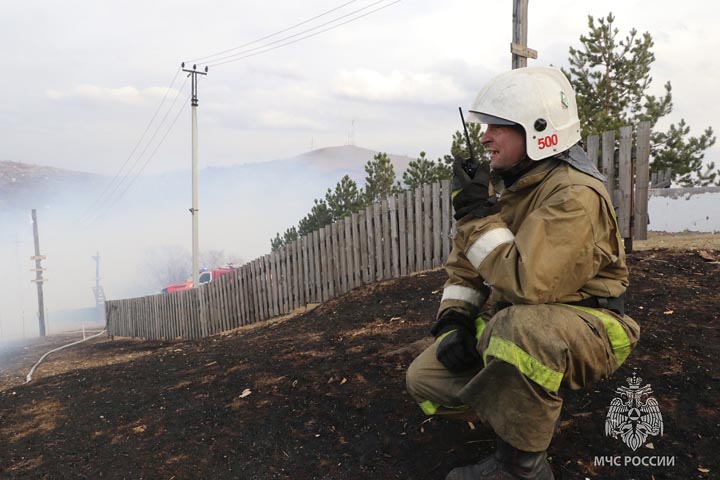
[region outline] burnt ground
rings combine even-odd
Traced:
[[[29,368],[44,351],[78,338],[54,337],[28,347],[11,349],[0,355],[0,479],[41,479],[101,478],[120,479],[442,479],[451,467],[472,462],[493,451],[493,433],[481,425],[425,418],[404,390],[404,371],[416,354],[429,343],[428,329],[440,299],[445,272],[435,271],[363,288],[293,318],[255,326],[200,341],[146,341],[100,338],[53,354],[39,368],[31,384],[22,384]],[[720,478],[717,442],[720,420],[719,328],[720,284],[720,251],[711,251],[708,260],[695,251],[648,250],[629,255],[632,278],[627,310],[643,327],[639,346],[615,376],[581,391],[566,392],[561,426],[548,452],[556,478],[671,479]],[[651,385],[663,415],[664,431],[633,453],[625,444],[604,434],[605,417],[615,392],[634,371]],[[595,457],[624,458],[674,458],[674,466],[596,466]]]

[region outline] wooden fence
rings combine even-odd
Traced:
[[[341,295],[359,286],[442,266],[449,253],[455,226],[450,198],[450,180],[446,180],[396,195],[301,238],[272,253],[251,261],[235,271],[192,290],[136,298],[106,301],[107,333],[112,336],[138,337],[147,339],[200,338],[285,314],[311,303],[320,303]],[[587,143],[588,152],[592,159],[600,159],[599,168],[608,178],[607,184],[615,202],[621,231],[625,239],[645,238],[647,231],[647,192],[648,188],[649,124],[645,123],[638,128],[636,149],[632,148],[632,127],[621,127],[618,143],[613,132],[604,133],[600,151],[600,137],[589,137]]]

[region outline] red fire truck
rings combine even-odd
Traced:
[[[199,279],[199,284],[209,283],[222,276],[230,273],[237,269],[237,267],[230,265],[224,265],[213,269],[205,269],[200,272]],[[162,294],[166,294],[193,289],[193,284],[191,279],[186,281],[172,284],[162,289]]]

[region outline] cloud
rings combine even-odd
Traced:
[[[360,68],[352,70],[340,70],[333,76],[332,87],[334,93],[340,96],[361,100],[378,101],[392,103],[410,103],[433,104],[461,100],[467,97],[467,92],[457,85],[455,80],[451,77],[435,73],[420,73],[396,70],[386,74],[364,68]]]
[[[45,94],[47,98],[58,101],[69,100],[84,100],[96,103],[103,103],[108,102],[126,104],[137,104],[147,100],[162,98],[167,92],[168,96],[177,94],[178,90],[165,87],[150,87],[140,90],[134,87],[130,86],[115,88],[104,87],[87,84],[81,84],[69,90],[64,91],[52,89],[45,90]]]
[[[287,129],[300,128],[314,130],[320,130],[324,127],[319,123],[309,118],[302,115],[297,115],[290,113],[274,110],[265,110],[259,114],[259,118],[260,122],[263,127]]]

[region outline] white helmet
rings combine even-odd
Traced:
[[[523,127],[526,137],[526,150],[529,158],[537,161],[567,150],[580,140],[580,125],[574,91],[566,77],[559,69],[548,67],[526,67],[512,70],[495,77],[481,90],[469,111],[468,122],[497,125],[509,125],[518,124]]]

